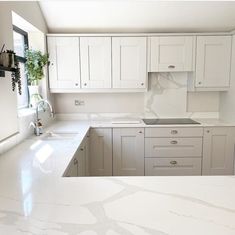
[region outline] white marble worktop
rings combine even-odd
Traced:
[[[47,131],[78,132],[74,140],[45,140],[41,137],[34,137],[27,139],[11,150],[0,156],[0,235],[7,235],[96,235],[131,235],[190,235],[235,235],[235,176],[218,176],[206,177],[202,176],[184,177],[88,177],[66,178],[62,176],[76,150],[86,135],[90,127],[115,127],[123,124],[109,124],[105,122],[64,121],[54,123]]]

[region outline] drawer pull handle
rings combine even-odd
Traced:
[[[174,140],[174,141],[169,142],[172,144],[177,144],[178,142]]]
[[[176,165],[177,163],[177,161],[170,161],[171,166],[172,165]]]
[[[172,129],[171,134],[177,134],[179,132],[177,130],[173,130]]]
[[[170,69],[174,69],[176,67],[173,65],[169,65],[168,68]]]

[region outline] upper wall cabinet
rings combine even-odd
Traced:
[[[148,41],[149,43],[149,57],[150,61],[149,68],[149,72],[167,72],[188,71],[192,71],[193,67],[194,45],[195,37],[189,36],[169,36],[167,37],[149,37]]]
[[[197,39],[196,63],[196,70],[195,87],[199,90],[201,88],[216,89],[220,88],[222,90],[227,90],[230,84],[230,77],[231,55],[231,36],[198,36]]]
[[[49,69],[50,88],[54,89],[59,88],[67,89],[70,88],[80,88],[80,66],[79,41],[79,37],[48,37],[47,42],[48,42],[48,46],[49,58],[51,62]]]
[[[81,37],[80,40],[81,65],[81,88],[111,88],[111,37]]]
[[[146,37],[112,37],[112,64],[113,88],[146,88],[147,76],[147,41]]]

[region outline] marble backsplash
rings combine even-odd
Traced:
[[[149,89],[145,96],[145,113],[147,116],[164,117],[184,117],[188,115],[187,112],[187,73],[150,73],[149,78]]]
[[[183,117],[206,118],[218,118],[219,112],[219,92],[188,92],[187,87],[188,73],[184,72],[177,72],[173,73],[149,73],[148,83],[148,91],[143,93],[91,93],[61,94],[54,94],[55,106],[55,110],[57,114],[57,117],[63,117],[63,119],[104,119],[124,117],[143,117],[147,118],[166,117]],[[74,102],[76,100],[84,101],[84,105],[75,107]]]

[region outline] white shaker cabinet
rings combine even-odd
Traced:
[[[112,37],[112,70],[113,84],[113,88],[135,89],[142,88],[142,89],[147,87],[146,83],[147,81],[147,37]]]
[[[81,144],[77,150],[66,171],[64,175],[66,177],[78,177],[89,176],[89,138],[87,135],[84,140]]]
[[[56,89],[60,88],[65,89],[80,88],[80,64],[79,41],[79,37],[48,37],[47,39],[50,64],[49,69],[49,83],[51,89]]]
[[[78,150],[78,176],[88,176],[90,175],[89,164],[89,137],[86,137],[86,138],[81,145]]]
[[[81,88],[111,88],[111,37],[81,37],[80,40],[81,65]]]
[[[70,163],[67,170],[66,171],[64,175],[66,177],[77,177],[78,175],[78,160],[76,156],[75,156]]]
[[[149,57],[150,61],[149,72],[168,72],[189,71],[193,71],[193,56],[195,55],[194,51],[195,37],[191,36],[168,36],[166,37],[149,37]]]
[[[95,128],[90,130],[90,159],[89,157],[90,163],[90,175],[93,176],[112,176],[112,129],[110,128]]]
[[[235,131],[233,127],[212,127],[204,129],[203,154],[203,160],[202,175],[228,175],[233,174],[234,170],[234,147],[235,139],[234,137]]]
[[[198,36],[197,39],[196,62],[196,71],[195,86],[199,91],[201,87],[202,88],[225,90],[230,86],[230,77],[231,55],[231,45],[232,41],[231,36]]]
[[[144,175],[144,128],[114,128],[113,131],[113,176],[140,176]]]

